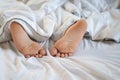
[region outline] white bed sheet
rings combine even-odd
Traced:
[[[120,78],[120,44],[109,41],[105,42],[97,42],[86,39],[84,39],[82,43],[79,47],[79,48],[73,56],[66,58],[53,57],[49,55],[42,58],[36,58],[32,57],[27,59],[16,49],[12,41],[0,44],[0,72],[0,80],[119,80]]]

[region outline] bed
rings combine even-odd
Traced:
[[[119,0],[63,0],[17,0],[19,1],[13,0],[1,0],[0,3],[0,39],[0,75],[0,80],[119,80],[120,78],[120,23],[120,19]],[[50,47],[54,45],[55,41],[59,39],[63,34],[68,27],[78,19],[86,19],[86,20],[88,24],[88,28],[85,35],[83,40],[74,54],[74,55],[66,58],[54,57],[50,55],[50,50],[49,52]],[[25,58],[17,49],[11,39],[11,36],[9,30],[9,26],[12,21],[16,21],[20,23],[20,24],[24,26],[24,28],[31,38],[32,38],[40,43],[47,51],[47,55],[42,58],[37,58],[33,57],[29,58]],[[37,5],[39,4],[40,6]]]

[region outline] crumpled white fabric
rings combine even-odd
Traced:
[[[0,13],[0,42],[11,40],[11,36],[9,30],[9,29],[11,22],[16,21],[21,24],[26,31],[29,35],[31,37],[37,41],[45,41],[52,37],[52,39],[56,41],[57,40],[61,37],[71,24],[72,24],[77,20],[83,18],[87,20],[88,26],[87,31],[92,39],[93,40],[107,40],[111,39],[117,42],[119,42],[120,41],[119,32],[120,27],[118,26],[120,25],[119,22],[120,12],[118,8],[119,6],[120,1],[118,0],[103,0],[99,1],[99,0],[94,1],[90,0],[72,0],[74,1],[68,0],[44,0],[39,0],[41,1],[35,0],[17,0],[19,1],[11,0],[1,0],[0,3],[1,3],[0,8],[1,8]]]
[[[33,57],[29,58],[25,58],[16,48],[13,42],[12,41],[3,43],[1,44],[0,45],[0,68],[1,73],[0,74],[0,80],[119,80],[120,78],[120,60],[120,48],[119,50],[120,44],[115,43],[111,42],[106,43],[100,42],[95,42],[90,40],[84,39],[83,41],[74,55],[70,57],[65,58],[53,57],[50,55],[45,56],[42,58],[37,58]],[[48,49],[47,52],[49,52]]]
[[[83,16],[87,18],[87,20],[88,26],[87,31],[89,35],[92,39],[93,40],[113,40],[117,42],[120,42],[120,35],[119,37],[120,33],[119,31],[120,29],[120,11],[119,7],[120,5],[120,1],[118,0],[101,0],[99,3],[99,0],[94,1],[90,0],[85,0],[87,1],[82,1],[86,4],[83,4],[85,8],[84,7],[83,13],[84,15]]]
[[[119,24],[120,20],[120,10],[115,9],[111,9],[111,10],[106,11],[102,13],[94,14],[91,15],[87,20],[88,24],[89,23],[88,27],[88,31],[91,36],[93,40],[113,40],[117,42],[120,42],[120,38],[119,34],[120,36],[120,30],[119,32],[120,28],[120,22]]]
[[[70,6],[71,5],[75,8],[79,10],[80,9],[75,7],[78,7],[73,4],[72,3],[70,5],[69,4],[66,0],[54,0],[56,1],[50,0],[33,0],[29,0],[29,1],[25,3],[16,1],[11,1],[7,0],[9,1],[1,1],[0,3],[3,5],[0,5],[1,9],[0,16],[0,25],[1,23],[0,34],[2,36],[0,36],[2,40],[0,40],[0,42],[7,40],[4,38],[10,34],[7,34],[5,30],[8,29],[7,31],[9,31],[9,27],[11,23],[11,22],[15,21],[21,24],[26,31],[29,35],[29,36],[38,41],[44,41],[51,37],[53,34],[54,39],[58,39],[60,34],[61,36],[67,28],[81,17],[78,16],[73,14],[75,13],[70,12],[70,8],[66,5],[69,5]]]

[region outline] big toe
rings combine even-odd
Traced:
[[[57,49],[55,47],[51,49],[51,54],[52,56],[56,56],[57,54]]]

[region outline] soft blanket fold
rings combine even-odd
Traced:
[[[31,37],[38,41],[40,41],[47,40],[53,33],[54,32],[59,35],[61,34],[75,21],[79,19],[80,18],[76,16],[69,12],[64,10],[61,6],[63,6],[63,4],[67,1],[62,1],[56,0],[53,4],[52,2],[48,0],[49,1],[39,1],[37,5],[35,1],[30,0],[25,4],[20,2],[14,1],[16,2],[10,1],[12,2],[6,1],[1,1],[2,7],[5,7],[1,10],[0,17],[0,22],[1,26],[0,30],[1,38],[0,42],[7,40],[4,38],[9,35],[5,31],[8,27],[8,30],[11,23],[11,22],[16,21],[21,24],[26,31],[30,36]],[[58,31],[58,30],[62,30],[63,31]]]
[[[60,38],[69,27],[72,24],[77,20],[83,18],[87,20],[88,26],[87,32],[89,33],[89,36],[91,36],[93,40],[97,40],[112,39],[118,42],[120,41],[119,32],[120,27],[119,26],[120,12],[118,8],[119,6],[119,0],[110,1],[106,0],[101,0],[101,2],[98,0],[91,2],[89,0],[83,1],[85,0],[72,0],[74,1],[68,0],[54,0],[56,1],[48,0],[42,0],[38,1],[34,0],[29,0],[23,1],[21,0],[17,1],[3,0],[5,1],[0,1],[1,5],[0,6],[1,10],[0,11],[0,26],[1,24],[0,31],[0,42],[6,41],[11,39],[9,29],[11,22],[16,21],[21,24],[26,31],[29,35],[31,37],[37,41],[43,41],[47,40],[51,37],[54,37],[51,39],[57,40]],[[101,3],[102,1],[102,5]]]

